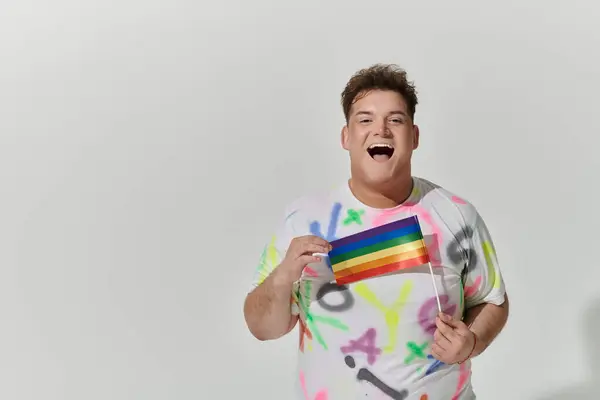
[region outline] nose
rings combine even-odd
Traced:
[[[374,133],[376,136],[380,136],[385,138],[389,138],[393,136],[392,135],[391,131],[387,125],[386,121],[382,121],[377,124]]]

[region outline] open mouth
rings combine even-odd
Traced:
[[[394,152],[393,146],[389,144],[374,144],[368,147],[367,151],[372,158],[376,161],[380,162],[389,160],[392,156]]]

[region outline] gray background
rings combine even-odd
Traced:
[[[0,399],[16,399],[285,399],[293,383],[297,333],[276,342],[260,343],[249,337],[242,316],[242,302],[261,251],[284,205],[296,196],[341,182],[347,177],[347,156],[338,143],[343,120],[338,96],[353,71],[376,62],[397,62],[407,69],[419,88],[421,102],[417,113],[422,145],[415,155],[414,174],[433,180],[476,204],[492,231],[512,301],[510,324],[492,347],[474,362],[474,384],[481,400],[590,399],[600,377],[600,265],[598,261],[599,140],[598,93],[600,86],[600,6],[592,1],[417,2],[395,1],[214,1],[53,1],[1,0],[0,11]]]

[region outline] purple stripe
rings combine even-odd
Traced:
[[[334,249],[338,247],[343,246],[360,241],[361,240],[379,235],[385,233],[393,231],[398,229],[407,227],[413,225],[418,224],[418,219],[416,215],[410,217],[386,224],[373,228],[348,236],[339,239],[331,242],[330,243]]]

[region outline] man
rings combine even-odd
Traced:
[[[327,193],[305,196],[290,204],[270,243],[266,246],[250,292],[245,300],[244,313],[249,330],[258,340],[271,340],[284,336],[299,323],[298,391],[296,397],[284,395],[280,398],[344,400],[363,398],[462,400],[475,398],[470,378],[471,359],[484,352],[505,325],[508,315],[508,301],[489,230],[474,206],[464,199],[426,180],[411,175],[411,155],[419,144],[419,128],[413,123],[417,101],[416,90],[402,69],[392,65],[376,65],[355,73],[341,94],[346,123],[341,132],[341,146],[349,152],[352,178]],[[426,264],[341,285],[336,284],[327,255],[332,250],[331,241],[412,216],[418,217],[431,264]]]

